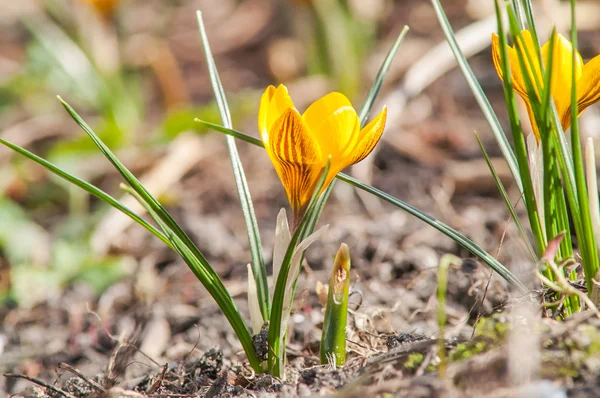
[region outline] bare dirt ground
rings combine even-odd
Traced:
[[[532,293],[523,296],[511,290],[503,280],[446,237],[403,212],[338,183],[320,222],[331,225],[326,237],[309,249],[293,310],[286,381],[252,373],[233,332],[210,297],[181,260],[138,226],[126,226],[106,243],[110,253],[131,256],[134,265],[129,275],[97,296],[85,283],[67,283],[63,292],[28,309],[12,303],[0,308],[0,373],[0,391],[10,396],[59,397],[202,397],[317,396],[333,394],[343,397],[397,396],[402,397],[600,397],[600,321],[591,311],[560,321],[545,317],[539,305],[543,297],[523,248],[479,152],[472,130],[480,132],[492,156],[500,156],[482,115],[459,72],[453,68],[413,99],[399,92],[406,70],[443,38],[428,2],[396,1],[381,24],[373,53],[365,60],[365,80],[369,81],[394,37],[406,22],[412,26],[376,107],[387,101],[391,114],[398,95],[405,101],[368,166],[352,169],[379,188],[431,214],[469,236],[528,282]],[[216,269],[246,316],[246,264],[249,260],[247,240],[223,136],[213,133],[176,138],[199,148],[199,155],[171,186],[169,207]],[[206,13],[207,25],[227,92],[254,90],[252,107],[257,108],[260,91],[273,80],[265,60],[269,42],[288,33],[278,14],[279,2],[264,0],[242,2],[254,15],[247,26],[223,17],[217,9]],[[352,258],[352,278],[348,341],[349,359],[345,367],[335,370],[319,364],[318,345],[323,315],[317,284],[326,282],[333,255],[341,242],[349,244]],[[164,30],[194,102],[210,101],[211,91],[196,30],[194,11],[209,2],[173,5],[172,16]],[[277,212],[287,201],[264,150],[244,143],[239,144],[269,263]],[[450,268],[445,339],[448,362],[441,370],[436,312],[437,265],[447,252],[466,259],[461,267]],[[502,92],[487,48],[469,60],[493,104],[502,116]],[[314,78],[298,78],[289,86],[301,107],[328,91],[328,83]],[[470,2],[450,1],[444,3],[456,30],[479,20]],[[147,150],[133,159],[132,169],[143,176],[153,165],[146,158],[166,159],[175,149],[171,147]],[[600,34],[583,32],[581,45],[592,54],[600,53]],[[95,180],[107,189],[117,190],[118,177],[107,168]],[[255,121],[250,115],[237,128],[255,135]],[[152,102],[160,103],[160,89],[149,82]],[[158,1],[145,6],[132,2],[132,12],[154,7]],[[499,173],[509,181],[510,176],[499,159]]]

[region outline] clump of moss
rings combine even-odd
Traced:
[[[486,350],[488,344],[484,341],[478,341],[472,342],[458,344],[456,348],[451,352],[449,357],[451,361],[461,361],[469,358],[476,354],[480,353]]]
[[[502,344],[512,327],[504,315],[500,314],[496,314],[487,318],[481,318],[474,328],[474,338],[466,343],[458,344],[455,349],[450,352],[449,357],[450,361],[461,361]]]
[[[489,339],[494,341],[504,339],[512,328],[512,326],[503,314],[495,314],[487,318],[481,318],[474,327],[474,337],[477,338],[479,337]]]
[[[408,357],[404,364],[404,368],[413,372],[414,374],[419,367],[423,362],[425,356],[421,353],[411,353]]]

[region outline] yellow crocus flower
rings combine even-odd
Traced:
[[[570,128],[571,118],[572,56],[572,43],[560,34],[556,34],[553,51],[551,85],[551,92],[563,130]],[[535,122],[527,89],[519,59],[518,52],[522,53],[532,83],[538,79],[543,88],[543,78],[532,35],[528,30],[522,30],[522,38],[516,40],[516,45],[507,48],[514,90],[522,97],[526,105],[533,130],[538,141],[540,137],[539,131]],[[600,56],[597,56],[584,65],[581,55],[576,50],[575,69],[578,117],[588,106],[600,100]],[[494,64],[498,74],[502,79],[502,69],[499,37],[493,33],[492,40],[492,51]],[[548,58],[550,41],[541,46],[541,53],[544,63]],[[529,57],[532,63],[527,62]],[[539,101],[539,92],[536,93]]]
[[[94,8],[96,12],[98,12],[101,16],[107,20],[111,18],[116,8],[120,2],[120,0],[81,0]]]
[[[329,159],[330,166],[323,189],[329,185],[337,173],[345,168],[362,160],[371,152],[381,137],[385,124],[387,112],[385,107],[368,125],[361,129],[358,115],[348,99],[341,93],[333,92],[316,101],[301,115],[295,107],[286,87],[280,84],[277,88],[270,86],[266,89],[261,99],[258,117],[258,127],[263,144],[285,189],[292,211],[292,223],[295,227],[300,220],[312,195],[316,185]]]

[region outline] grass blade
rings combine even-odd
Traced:
[[[586,144],[586,154],[585,158],[586,168],[586,179],[588,186],[588,200],[592,222],[596,239],[596,244],[600,245],[600,202],[598,190],[597,173],[596,159],[595,155],[594,142],[593,138],[588,137]]]
[[[37,163],[54,174],[72,184],[84,190],[90,194],[105,202],[123,213],[142,226],[154,235],[160,239],[166,244],[172,247],[170,240],[162,233],[154,227],[111,196],[98,188],[72,175],[53,164],[38,156],[21,147],[4,140],[0,137],[0,143],[4,145]]]
[[[466,250],[478,258],[492,269],[508,282],[519,289],[523,292],[527,290],[520,280],[496,259],[471,240],[449,226],[431,216],[391,195],[342,173],[339,173],[337,178],[376,196],[416,217],[449,237]]]
[[[154,196],[149,193],[139,181],[109,149],[75,111],[72,107],[59,97],[62,104],[74,120],[86,133],[110,162],[119,172],[131,187],[152,210],[166,226],[170,234],[169,238],[174,244],[176,250],[195,274],[215,300],[230,323],[242,345],[252,367],[258,372],[262,372],[262,365],[256,354],[249,329],[236,306],[231,296],[216,273],[212,268],[204,256],[193,243],[189,237]]]
[[[338,173],[336,178],[376,196],[401,209],[412,215],[436,229],[453,240],[462,247],[478,258],[495,271],[508,282],[525,293],[527,290],[520,280],[492,256],[475,243],[468,238],[444,223],[414,207],[380,190],[353,178],[343,173]],[[233,130],[207,122],[196,119],[196,121],[214,130],[237,138],[258,146],[263,146],[262,141],[238,131]]]
[[[523,186],[517,162],[515,155],[501,126],[499,121],[494,112],[478,81],[459,47],[450,24],[441,5],[439,0],[431,0],[443,31],[465,79],[489,124],[516,183],[521,193],[523,190]]]
[[[571,0],[571,31],[572,53],[571,121],[571,136],[572,154],[574,166],[575,180],[579,204],[580,214],[582,220],[583,238],[581,244],[582,248],[587,246],[587,260],[583,263],[586,282],[588,290],[591,293],[593,286],[593,282],[599,267],[598,247],[596,243],[589,204],[586,184],[585,179],[585,167],[582,152],[578,120],[579,110],[578,112],[577,93],[576,59],[577,45],[577,34],[575,12],[575,1]]]
[[[500,178],[497,173],[479,136],[476,132],[475,135],[485,160],[497,186],[514,222],[520,233],[530,255],[534,263],[538,263],[539,259],[533,248],[525,231],[516,213],[516,212]]]
[[[543,228],[541,222],[541,217],[538,210],[539,208],[532,181],[528,158],[528,151],[525,137],[519,117],[518,113],[509,60],[507,50],[507,43],[498,0],[495,3],[498,31],[500,46],[500,55],[503,77],[503,83],[505,98],[516,154],[520,174],[523,187],[523,200],[526,208],[530,226],[534,237],[538,256],[545,251],[546,240]]]
[[[365,125],[376,98],[381,88],[384,79],[387,74],[396,55],[405,36],[409,29],[409,27],[405,25],[401,32],[388,52],[376,76],[372,86],[359,111],[359,119],[361,123],[361,127]]]
[[[244,171],[234,138],[227,136],[227,143],[237,189],[246,226],[251,256],[252,271],[255,279],[261,312],[264,321],[269,320],[270,308],[270,300],[266,269],[263,256],[261,239],[252,201]],[[212,54],[203,21],[201,12],[197,10],[197,16],[199,28],[212,86],[221,117],[224,126],[231,128],[232,124],[231,117],[224,92]]]

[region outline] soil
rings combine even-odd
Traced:
[[[401,116],[403,120],[390,126],[372,159],[371,184],[444,221],[477,242],[528,283],[531,292],[522,295],[451,240],[403,212],[338,183],[319,224],[330,224],[328,233],[308,250],[291,318],[285,380],[253,373],[230,326],[194,275],[176,255],[138,226],[130,226],[110,246],[110,253],[132,257],[136,266],[126,277],[97,296],[84,282],[68,283],[60,294],[28,309],[14,304],[0,307],[0,391],[10,396],[53,397],[292,397],[336,394],[340,397],[503,397],[600,397],[600,319],[590,311],[555,321],[540,305],[544,297],[517,232],[484,164],[472,131],[476,128],[493,157],[500,156],[485,121],[458,70],[453,70],[430,84],[419,98],[410,98]],[[224,138],[216,133],[202,136],[202,145],[210,151],[177,182],[168,208],[195,241],[222,278],[246,319],[246,266],[250,255]],[[350,315],[348,321],[348,361],[338,370],[319,363],[318,346],[324,311],[317,293],[317,283],[326,283],[332,259],[341,242],[348,244],[352,258]],[[287,33],[274,10],[256,35],[228,49],[224,43],[216,57],[227,91],[256,90],[256,99],[271,78],[263,61],[268,41]],[[287,201],[264,150],[242,142],[238,143],[262,234],[266,262],[270,263],[276,215]],[[403,57],[415,62],[422,54],[414,48],[423,45],[428,49],[443,38],[428,3],[395,1],[378,34],[376,53],[365,62],[376,64],[404,22],[416,26]],[[194,31],[196,5],[176,5],[172,24],[185,20],[168,38],[190,81],[192,97],[201,103],[212,96],[198,42],[194,42],[195,57],[177,35]],[[441,256],[451,253],[465,260],[449,270],[446,314],[448,321],[441,339],[437,319],[437,269]],[[503,95],[487,49],[470,60],[494,106],[501,110]],[[447,1],[447,11],[457,30],[475,21],[463,1]],[[381,98],[394,92],[410,62],[394,66]],[[600,54],[600,35],[582,35],[582,46]],[[114,173],[105,172],[98,181],[116,192],[119,181]],[[238,127],[254,135],[254,121],[249,117]],[[206,22],[216,30],[219,14],[215,11],[215,20]],[[407,141],[417,149],[398,150]],[[299,101],[312,102],[312,93]],[[508,174],[499,161],[501,176]],[[433,162],[428,153],[440,154]],[[140,165],[140,175],[150,166]],[[160,103],[158,92],[151,99]],[[516,191],[508,184],[513,199]]]

